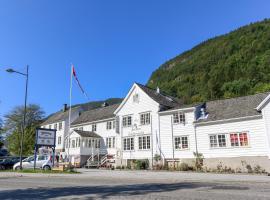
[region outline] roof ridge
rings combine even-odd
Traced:
[[[215,102],[221,101],[234,100],[243,98],[248,97],[260,95],[270,93],[270,91],[266,92],[263,92],[250,95],[242,96],[235,97],[229,98],[219,99],[208,101],[206,101],[206,103]]]
[[[103,109],[108,108],[113,106],[120,105],[120,103],[116,103],[116,104],[109,105],[104,107],[100,107],[88,110],[83,112],[84,113],[94,111]]]

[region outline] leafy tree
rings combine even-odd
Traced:
[[[158,87],[165,92],[171,95],[182,99],[187,103],[199,102],[204,101],[253,94],[270,90],[270,18],[260,22],[254,23],[240,28],[227,34],[210,39],[196,46],[192,49],[181,54],[165,63],[153,73],[148,82],[148,86],[154,88]]]
[[[4,127],[5,131],[9,133],[9,135],[7,139],[8,143],[8,148],[11,153],[15,154],[19,154],[20,148],[20,139],[22,131],[23,125],[24,106],[19,106],[17,107],[16,107],[8,113],[5,117]],[[24,143],[23,149],[23,153],[24,155],[28,155],[32,153],[33,152],[35,137],[35,130],[40,124],[44,116],[44,113],[40,106],[33,104],[31,104],[27,106],[26,113],[25,130],[23,143]]]

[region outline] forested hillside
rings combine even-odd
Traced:
[[[187,103],[199,102],[208,100],[233,97],[247,95],[266,91],[270,90],[270,19],[251,24],[240,28],[227,34],[210,39],[202,43],[190,50],[174,58],[162,65],[159,69],[154,72],[148,82],[148,86],[154,88],[158,86],[164,91],[173,96],[181,98]]]

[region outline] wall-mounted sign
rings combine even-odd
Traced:
[[[36,145],[43,146],[49,146],[54,147],[55,145],[56,134],[56,130],[52,129],[37,128],[36,131]]]

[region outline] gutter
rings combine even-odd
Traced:
[[[116,118],[114,117],[110,118],[109,118],[93,121],[88,122],[77,124],[71,125],[71,127],[81,126],[85,125],[89,125],[95,123],[103,122],[113,120]]]

